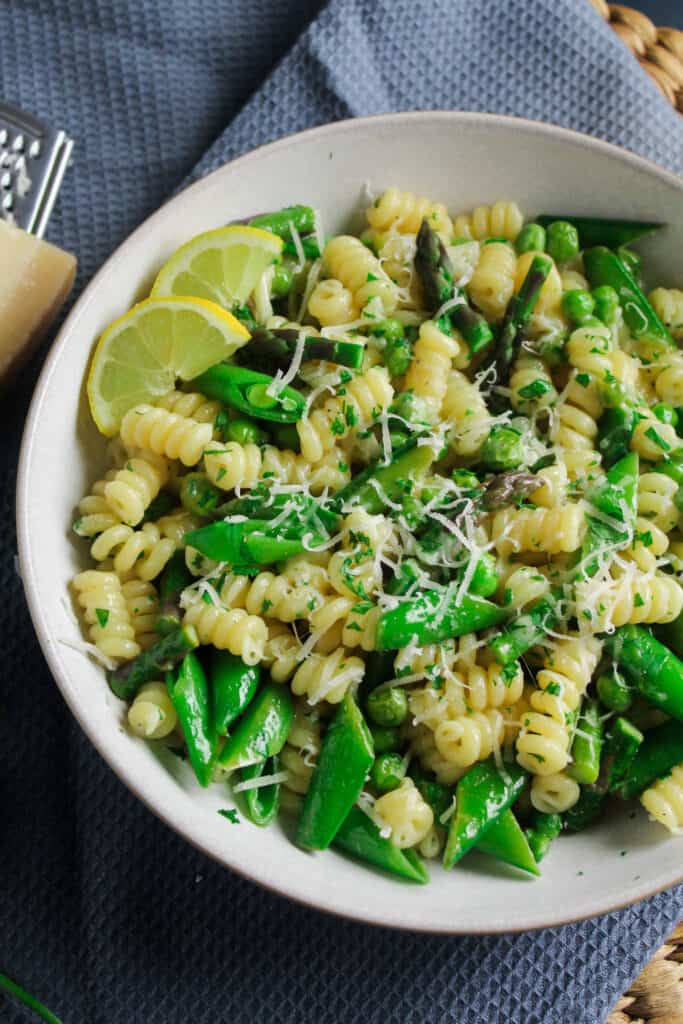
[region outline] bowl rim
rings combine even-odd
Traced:
[[[324,138],[329,135],[341,135],[367,124],[382,126],[422,121],[444,122],[453,125],[475,123],[493,127],[515,123],[524,133],[566,140],[574,145],[611,157],[659,179],[683,193],[683,178],[620,146],[561,126],[505,114],[436,109],[431,110],[373,114],[365,117],[343,119],[284,135],[223,163],[172,195],[121,241],[84,288],[51,345],[34,388],[21,440],[16,489],[16,522],[20,572],[31,619],[44,657],[63,698],[81,728],[107,765],[124,784],[155,816],[198,850],[221,866],[276,895],[292,900],[300,905],[340,918],[374,926],[434,935],[466,935],[509,934],[565,926],[625,908],[683,882],[683,872],[661,884],[643,883],[623,899],[545,921],[521,920],[513,926],[461,927],[456,925],[422,926],[407,922],[381,920],[381,912],[339,908],[325,893],[308,898],[288,890],[286,882],[272,882],[263,879],[258,870],[230,864],[187,826],[174,819],[171,813],[146,795],[124,761],[113,754],[61,681],[62,670],[55,656],[52,633],[37,597],[28,523],[29,491],[29,466],[44,396],[58,361],[94,292],[123,247],[154,230],[155,223],[180,196],[200,193],[227,168],[246,168],[264,155],[307,142],[312,137]]]

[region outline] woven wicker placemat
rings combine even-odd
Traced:
[[[657,28],[647,16],[638,10],[619,4],[609,4],[603,0],[590,0],[592,5],[627,46],[667,99],[679,112],[683,113],[683,31],[668,27]]]
[[[624,996],[620,999],[605,1024],[683,1024],[683,924],[681,924],[665,944],[658,951]]]

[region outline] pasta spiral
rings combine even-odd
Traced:
[[[143,685],[128,709],[127,719],[130,727],[134,734],[145,739],[161,739],[171,734],[177,725],[178,717],[164,682],[154,681]]]
[[[311,464],[304,456],[292,451],[268,445],[262,447],[249,443],[228,442],[227,444],[214,443],[204,454],[204,466],[209,477],[215,485],[226,491],[238,488],[251,488],[262,482],[270,480],[281,483],[308,486],[313,494],[318,494],[327,489],[334,491],[344,486],[350,478],[350,471],[344,456],[337,446],[331,447],[316,464]]]
[[[578,503],[555,508],[518,509],[506,508],[494,514],[492,525],[492,537],[496,548],[503,557],[522,551],[539,551],[550,554],[575,551],[580,547],[585,529],[585,519],[583,505]]]
[[[133,570],[141,580],[151,580],[160,574],[176,548],[175,543],[170,539],[162,537],[158,526],[153,523],[146,523],[138,531],[122,523],[107,529],[96,539],[91,548],[91,555],[97,561],[102,561],[113,556],[113,565],[116,572],[125,573]]]
[[[672,531],[678,523],[679,513],[674,498],[678,490],[678,486],[672,478],[663,473],[649,472],[640,475],[638,481],[637,506],[639,515],[649,520],[666,533]]]
[[[683,290],[674,288],[668,289],[659,287],[649,293],[649,300],[658,316],[667,328],[675,340],[683,340]]]
[[[503,587],[503,603],[508,607],[515,610],[521,610],[531,606],[548,594],[550,586],[548,579],[535,567],[511,564],[508,568],[513,569],[505,579],[505,572],[501,573],[501,583]]]
[[[505,725],[503,717],[498,709],[491,708],[480,712],[473,712],[467,715],[441,722],[434,731],[434,738],[437,749],[444,759],[458,766],[467,767],[488,757],[502,743]]]
[[[428,199],[407,191],[402,191],[395,187],[389,187],[366,212],[367,220],[371,227],[379,231],[396,231],[400,233],[417,234],[423,219],[427,219],[434,231],[452,237],[453,225],[445,206],[440,203],[433,203]]]
[[[446,391],[442,404],[441,413],[443,419],[453,424],[450,435],[450,444],[456,454],[464,456],[473,456],[481,449],[491,430],[492,417],[477,385],[470,381],[460,370],[451,370],[448,375]]]
[[[298,707],[284,747],[280,755],[281,766],[288,772],[288,777],[284,784],[289,790],[302,795],[307,792],[320,749],[321,740],[319,724],[313,714],[305,712]]]
[[[118,515],[114,512],[104,495],[104,490],[108,482],[116,476],[116,470],[110,470],[103,479],[97,481],[91,489],[91,493],[82,498],[78,506],[78,516],[73,525],[74,532],[79,536],[87,538],[94,537],[120,522]]]
[[[308,301],[308,312],[319,321],[322,326],[342,325],[351,321],[355,318],[354,300],[350,291],[338,280],[331,278],[319,282],[314,289]]]
[[[381,613],[381,609],[375,605],[368,607],[362,604],[351,610],[343,626],[342,641],[345,647],[350,648],[359,646],[366,652],[375,650],[375,638],[377,623]]]
[[[105,483],[103,491],[105,500],[119,520],[130,526],[135,526],[141,521],[148,507],[168,478],[168,467],[164,460],[148,458],[131,458],[125,467],[117,471],[112,478]]]
[[[654,573],[657,567],[657,560],[665,554],[669,547],[669,537],[651,521],[637,516],[635,525],[634,538],[630,547],[623,552],[624,556],[635,563],[639,570],[644,573]]]
[[[547,508],[553,508],[564,504],[567,498],[569,481],[567,469],[564,461],[558,461],[555,465],[545,467],[538,472],[538,476],[543,482],[539,488],[531,494],[531,500],[535,505]]]
[[[442,332],[434,321],[428,320],[420,326],[418,338],[414,346],[412,359],[405,378],[405,387],[427,401],[433,419],[437,418],[448,387],[448,375],[452,365],[452,361],[459,352],[458,340]]]
[[[576,601],[580,616],[589,621],[591,631],[602,631],[627,624],[652,623],[665,623],[673,621],[683,610],[683,588],[674,578],[660,573],[649,574],[628,573],[621,577],[601,584],[596,581],[584,581],[576,584]]]
[[[641,794],[640,801],[653,819],[657,821],[673,833],[679,834],[683,828],[683,764],[679,764],[673,768],[669,775],[656,781]]]
[[[386,315],[391,314],[398,304],[398,292],[396,286],[385,273],[376,257],[368,250],[358,238],[346,235],[340,235],[328,242],[324,251],[323,260],[332,277],[340,281],[345,288],[352,294],[356,313],[360,313],[373,298],[378,299]]]
[[[264,648],[262,663],[269,669],[271,678],[274,682],[283,683],[290,679],[300,665],[301,644],[288,626],[273,620],[267,623],[267,637]]]
[[[563,400],[557,403],[553,410],[550,432],[550,440],[563,450],[563,458],[571,481],[588,477],[599,467],[601,459],[595,447],[598,430],[597,421],[602,412],[602,404],[594,388],[583,384],[578,379],[575,371],[565,391]]]
[[[536,676],[537,689],[530,696],[531,710],[522,716],[522,726],[517,741],[517,762],[533,774],[548,776],[562,771],[568,763],[570,742],[570,717],[577,709],[599,660],[601,643],[593,637],[573,637],[553,642],[543,656],[543,667]]]
[[[276,618],[283,622],[292,622],[298,619],[307,619],[322,602],[322,595],[318,589],[309,582],[291,581],[284,573],[276,575],[265,570],[252,578],[241,575],[227,575],[220,590],[221,601],[228,608],[244,608],[251,615]]]
[[[347,657],[344,648],[340,647],[329,655],[311,654],[298,668],[291,681],[292,692],[299,696],[306,695],[310,705],[324,700],[333,704],[341,702],[347,690],[356,688],[363,678],[365,671],[365,664],[363,660],[353,656]]]
[[[318,463],[334,447],[336,442],[352,430],[356,432],[365,430],[372,425],[380,414],[392,403],[394,392],[387,369],[376,365],[364,373],[354,376],[335,397],[328,400],[323,407],[313,411],[296,423],[303,457],[311,463]]]
[[[133,628],[136,640],[143,649],[147,648],[158,639],[155,629],[155,624],[158,607],[158,596],[155,588],[151,582],[138,579],[132,579],[122,583],[122,590],[131,624]]]
[[[433,825],[434,819],[432,809],[424,799],[410,777],[404,779],[399,787],[383,795],[376,800],[374,807],[375,812],[390,829],[393,843],[400,849],[411,848],[420,843],[427,835]]]
[[[423,725],[419,725],[413,726],[407,731],[411,741],[411,753],[417,757],[426,770],[433,772],[437,781],[445,785],[452,785],[460,779],[468,769],[445,759],[436,748],[433,730]]]
[[[154,402],[156,406],[185,418],[190,418],[197,422],[210,424],[214,427],[216,419],[222,408],[221,403],[217,401],[208,399],[202,394],[195,392],[183,392],[174,390]]]
[[[202,423],[166,410],[145,404],[140,404],[127,412],[123,418],[120,430],[122,440],[126,446],[136,446],[171,459],[179,459],[185,466],[192,466],[199,462],[205,448],[213,437],[213,426],[208,423]]]
[[[640,418],[634,430],[631,440],[630,446],[632,450],[637,452],[643,459],[654,462],[658,461],[679,447],[680,440],[673,425],[660,421],[648,407],[639,407],[638,411]]]
[[[523,216],[517,204],[511,201],[499,200],[490,207],[486,206],[476,207],[471,214],[456,217],[453,228],[454,236],[480,240],[490,237],[503,237],[512,242],[516,239],[523,225]]]
[[[209,604],[200,599],[194,602],[185,612],[184,623],[195,626],[201,643],[210,644],[219,649],[227,650],[239,657],[248,665],[254,665],[262,660],[269,630],[262,618],[252,615],[241,609],[228,609]]]
[[[578,800],[581,792],[579,784],[565,772],[561,771],[547,775],[536,775],[532,778],[530,796],[533,807],[540,812],[551,814],[560,814],[570,809]]]
[[[494,320],[502,319],[514,289],[515,275],[517,260],[514,250],[507,243],[493,242],[482,246],[479,261],[473,273],[468,286],[468,292],[472,300],[485,315]]]
[[[541,359],[524,352],[515,361],[509,381],[511,404],[515,410],[528,415],[552,405],[557,398],[557,393],[546,365]]]
[[[83,611],[90,639],[106,658],[130,660],[139,653],[140,647],[136,640],[119,579],[115,573],[87,570],[74,577],[73,584],[77,600]]]

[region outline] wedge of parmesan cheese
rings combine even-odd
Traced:
[[[0,220],[0,380],[5,380],[29,355],[32,349],[44,335],[70,292],[76,271],[75,257]]]

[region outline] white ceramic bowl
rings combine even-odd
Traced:
[[[89,418],[82,382],[94,340],[109,322],[146,293],[158,267],[178,245],[197,233],[240,217],[299,201],[320,207],[327,232],[343,230],[360,208],[363,183],[378,189],[394,184],[446,202],[453,213],[501,198],[515,198],[527,215],[544,211],[631,217],[668,222],[670,227],[642,245],[649,277],[667,286],[683,279],[683,182],[653,165],[613,146],[550,126],[486,115],[437,112],[382,116],[321,127],[271,144],[230,163],[182,193],[146,221],[113,255],[83,294],[57,338],[37,385],[25,431],[18,484],[18,524],[21,570],[33,621],[47,661],[70,708],[102,756],[141,800],[180,834],[226,866],[294,899],[354,918],[386,925],[450,933],[522,930],[574,920],[630,903],[680,880],[682,843],[628,808],[589,831],[555,842],[538,881],[527,880],[486,859],[471,855],[450,874],[432,866],[429,886],[411,886],[371,872],[331,851],[313,856],[299,851],[277,826],[262,831],[243,820],[237,828],[215,812],[232,803],[223,786],[200,790],[183,762],[131,737],[122,726],[123,706],[110,695],[102,671],[63,641],[79,643],[80,633],[69,611],[67,582],[82,565],[85,545],[68,535],[76,503],[101,468],[104,447]]]

